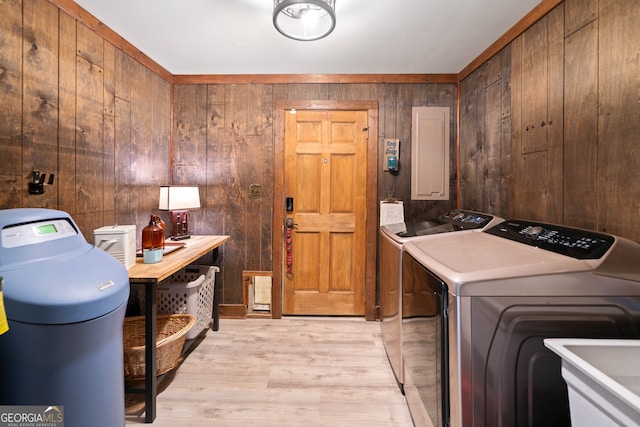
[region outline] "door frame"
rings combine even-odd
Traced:
[[[284,208],[285,204],[284,183],[285,119],[285,112],[292,109],[301,110],[333,110],[368,111],[368,130],[366,172],[366,206],[367,216],[366,220],[365,255],[365,320],[376,320],[376,288],[377,220],[378,216],[377,189],[378,159],[378,101],[287,100],[276,101],[275,110],[274,133],[274,178],[272,251],[273,273],[272,302],[272,318],[282,318],[282,309],[284,242]]]

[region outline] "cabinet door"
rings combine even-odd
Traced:
[[[448,107],[412,107],[412,147],[411,180],[411,200],[449,200],[449,195],[450,133],[449,129],[450,111]]]

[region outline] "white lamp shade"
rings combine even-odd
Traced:
[[[160,186],[159,210],[179,210],[200,208],[200,203],[199,188],[196,186]]]

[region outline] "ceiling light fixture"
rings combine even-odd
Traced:
[[[335,0],[274,0],[274,6],[273,21],[274,25],[279,32],[285,36],[295,40],[306,41],[311,41],[320,39],[325,37],[331,33],[335,27],[336,23],[335,8]]]

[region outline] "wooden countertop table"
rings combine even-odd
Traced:
[[[191,238],[182,240],[185,246],[171,253],[164,255],[161,262],[152,264],[144,264],[142,257],[138,257],[135,265],[131,266],[128,271],[130,284],[145,284],[145,290],[145,389],[145,423],[151,423],[155,420],[156,414],[157,381],[156,372],[156,346],[155,339],[157,330],[156,317],[157,308],[156,293],[156,284],[202,257],[215,250],[230,238],[229,236],[191,236]],[[220,293],[215,288],[214,293],[214,330],[218,329],[218,318],[217,301]]]

